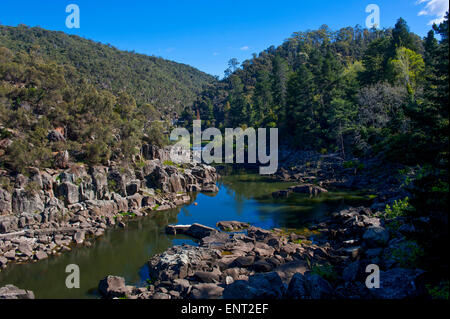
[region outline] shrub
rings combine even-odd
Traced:
[[[395,200],[392,206],[392,208],[388,205],[386,205],[385,212],[385,218],[387,219],[391,219],[402,216],[406,216],[409,212],[413,211],[413,207],[409,204],[409,199],[407,196],[405,199],[401,200]]]
[[[449,298],[449,280],[441,282],[439,284],[435,286],[429,284],[425,286],[429,294],[432,298],[433,299],[443,299],[448,300]]]

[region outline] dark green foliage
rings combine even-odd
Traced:
[[[438,157],[442,158],[448,145],[448,35],[445,42],[448,22],[434,29],[443,37],[440,44],[435,39],[432,31],[424,41],[410,31],[406,22],[400,18],[393,29],[377,30],[364,30],[358,27],[342,29],[334,33],[326,25],[315,31],[297,32],[277,48],[271,47],[241,64],[231,61],[226,78],[204,91],[192,108],[184,111],[183,117],[186,121],[195,117],[198,109],[202,120],[221,128],[242,126],[279,127],[282,142],[301,149],[337,151],[343,156],[370,156],[377,154],[388,160],[412,165],[428,163]]]
[[[109,45],[105,45],[73,35],[45,30],[37,27],[32,29],[23,25],[16,27],[0,26],[0,46],[8,48],[12,54],[29,54],[33,60],[41,60],[47,63],[54,63],[68,70],[66,80],[73,84],[84,80],[91,84],[98,89],[105,89],[116,94],[124,91],[135,98],[138,104],[150,103],[163,113],[167,111],[181,111],[183,107],[192,102],[205,85],[214,81],[214,78],[187,65],[177,63],[156,57],[121,51]],[[55,72],[53,77],[45,77],[48,87],[58,86],[62,76],[62,72]],[[20,72],[17,76],[27,76],[27,73]]]
[[[47,167],[54,165],[54,158],[58,152],[69,151],[69,160],[95,164],[107,164],[109,160],[129,161],[138,153],[143,142],[160,146],[167,143],[166,131],[169,127],[169,121],[186,105],[190,104],[205,84],[214,82],[214,78],[190,67],[158,58],[120,51],[114,48],[77,37],[38,28],[0,26],[0,117],[1,139],[10,138],[13,142],[1,158],[2,164],[13,170],[23,172],[28,166]],[[48,138],[49,132],[57,128],[64,133],[64,140],[52,140]]]

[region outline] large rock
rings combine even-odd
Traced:
[[[12,207],[13,213],[17,214],[26,213],[40,213],[44,211],[44,204],[41,198],[42,192],[35,192],[31,193],[26,191],[22,189],[16,189],[13,193],[12,200]]]
[[[239,280],[227,286],[223,292],[223,298],[226,299],[281,299],[285,291],[285,288],[279,275],[274,272],[269,272],[271,273],[258,274],[249,277],[249,281]]]
[[[79,190],[77,186],[69,182],[65,182],[59,185],[58,192],[59,196],[63,196],[67,204],[74,204],[79,202],[80,198]]]
[[[152,277],[163,281],[177,279],[183,279],[194,274],[196,271],[204,271],[208,269],[208,263],[215,263],[219,255],[219,252],[211,249],[207,249],[203,247],[183,246],[174,246],[162,254],[153,256],[148,262],[149,268],[149,272]]]
[[[219,232],[215,229],[210,227],[194,223],[196,224],[192,224],[186,232],[186,234],[195,238],[200,239],[209,236],[214,233]]]
[[[305,275],[305,287],[308,292],[311,299],[326,299],[331,298],[333,293],[333,289],[329,282],[327,281],[319,275],[308,272]]]
[[[418,281],[419,276],[424,273],[424,271],[417,269],[394,268],[387,271],[380,271],[380,288],[372,288],[370,291],[374,298],[381,299],[400,299],[417,297],[421,293]]]
[[[98,199],[104,199],[107,194],[109,193],[108,186],[107,174],[108,168],[104,166],[94,166],[90,168],[89,172],[92,177],[94,187],[97,200]]]
[[[113,276],[108,276],[106,277],[100,281],[98,288],[101,294],[105,297],[109,298],[120,297],[124,297],[128,291],[128,289],[125,284],[125,280],[123,277]]]
[[[192,289],[190,294],[190,298],[195,299],[217,299],[221,297],[224,289],[218,285],[213,283],[201,283],[192,286]]]
[[[34,299],[35,297],[33,292],[21,289],[13,285],[6,285],[8,286],[1,287],[0,290],[0,299]]]
[[[300,299],[326,299],[331,298],[333,293],[333,289],[331,285],[327,281],[317,274],[314,274],[310,272],[306,272],[304,275],[300,273],[295,274],[292,278],[288,288],[287,295],[289,298]]]
[[[387,243],[389,239],[389,232],[384,228],[382,227],[372,226],[367,229],[363,235],[364,243],[369,247],[374,247],[385,246]]]
[[[305,287],[305,276],[300,273],[296,273],[292,278],[289,284],[286,294],[287,298],[294,299],[303,299],[307,298],[308,294]]]
[[[250,226],[248,223],[236,221],[219,221],[216,225],[219,229],[227,231],[235,231],[244,229],[250,227]]]
[[[0,215],[4,215],[9,214],[12,212],[12,198],[11,193],[7,191],[0,188]]]

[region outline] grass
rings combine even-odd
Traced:
[[[308,240],[300,239],[294,242],[301,245],[303,244],[307,245],[311,245],[312,243],[312,241]]]

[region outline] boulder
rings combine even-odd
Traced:
[[[194,223],[196,224],[192,224],[186,232],[186,235],[188,235],[198,239],[201,239],[205,237],[209,236],[214,233],[218,232],[219,231],[215,229],[210,227]]]
[[[320,275],[307,272],[305,275],[305,288],[309,295],[311,299],[326,299],[331,298],[333,293],[333,289],[329,282],[324,279]]]
[[[223,298],[226,299],[281,299],[285,292],[285,288],[279,275],[274,272],[268,272],[270,273],[258,274],[249,277],[248,281],[240,280],[226,286],[223,292]]]
[[[74,204],[79,202],[80,198],[80,196],[78,186],[69,182],[63,182],[65,183],[61,183],[58,189],[58,192],[59,196],[63,196],[64,197],[67,204]]]
[[[193,285],[190,294],[190,298],[195,299],[217,299],[221,297],[224,290],[225,289],[216,284],[210,283],[201,283],[199,284]]]
[[[424,273],[424,271],[417,269],[394,268],[387,271],[380,271],[380,288],[369,289],[373,297],[379,299],[400,299],[417,297],[420,293],[420,287],[418,284],[418,279],[420,275]]]
[[[382,227],[372,226],[367,229],[363,235],[363,239],[365,244],[369,247],[374,248],[381,246],[385,246],[388,242],[389,238],[389,232],[384,228]]]
[[[289,284],[286,294],[287,298],[294,299],[302,299],[307,298],[308,294],[305,287],[305,277],[304,275],[300,273],[296,273],[292,278]]]
[[[12,285],[6,285],[8,286],[1,287],[0,290],[0,299],[34,299],[34,293],[31,291],[24,290]]]
[[[83,231],[79,231],[75,233],[73,237],[74,241],[78,244],[82,244],[84,242],[85,238],[85,232]]]
[[[226,231],[235,231],[245,229],[251,226],[248,223],[236,221],[220,221],[215,225],[220,229]]]
[[[194,274],[194,278],[198,281],[202,283],[218,283],[219,281],[219,273],[217,272],[213,272],[199,271]]]
[[[108,189],[108,185],[107,174],[108,168],[104,166],[94,166],[90,168],[89,172],[92,178],[96,196],[97,199],[104,199],[109,190]]]
[[[125,284],[125,280],[123,277],[113,276],[108,276],[106,277],[100,281],[98,288],[101,294],[105,297],[109,298],[120,297],[124,297],[129,290],[126,286]]]
[[[358,274],[360,267],[360,263],[358,260],[351,263],[347,266],[345,267],[343,271],[342,278],[343,280],[348,282],[351,281],[355,281],[358,275]]]
[[[0,256],[0,267],[6,266],[7,262],[8,264],[8,259],[6,257],[2,256]]]
[[[33,213],[31,214],[38,213],[44,211],[44,204],[40,196],[41,192],[35,192],[31,193],[26,191],[23,189],[15,189],[13,193],[12,200],[12,207],[13,213],[18,214],[25,213]]]
[[[11,193],[5,190],[0,188],[0,215],[2,215],[11,214],[12,210],[12,198]]]
[[[48,258],[48,257],[47,253],[42,250],[38,250],[34,256],[36,260],[42,260]]]

